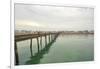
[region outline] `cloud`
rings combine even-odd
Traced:
[[[26,26],[20,29],[25,29],[27,28],[28,30],[28,26],[32,27],[31,30],[33,30],[33,27],[32,26],[38,27],[39,30],[93,30],[93,21],[94,23],[93,16],[93,9],[91,8],[83,8],[67,7],[60,7],[48,6],[32,5],[16,4],[15,7],[15,22],[18,27],[19,25],[17,24],[20,24],[21,27],[22,25]],[[25,21],[21,23],[22,22],[18,23],[17,19],[18,20],[23,20],[21,21],[26,20]],[[18,29],[17,27],[16,29]]]

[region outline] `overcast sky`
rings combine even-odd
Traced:
[[[34,30],[32,31],[36,30],[41,31],[39,30],[48,31],[60,31],[65,30],[63,31],[71,30],[75,31],[84,30],[93,30],[94,26],[93,28],[93,8],[85,8],[69,7],[64,7],[48,6],[32,5],[16,4],[15,5],[15,29],[18,30]]]

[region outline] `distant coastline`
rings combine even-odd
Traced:
[[[94,32],[93,30],[91,31],[86,30],[82,31],[32,31],[20,30],[15,30],[15,35],[19,35],[28,34],[33,34],[42,33],[55,32],[53,33],[58,32],[64,35],[65,33],[65,35],[70,34],[94,34]]]

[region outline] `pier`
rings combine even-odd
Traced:
[[[49,49],[51,44],[53,44],[53,43],[56,39],[60,33],[61,32],[39,32],[35,33],[23,34],[15,35],[15,43],[14,41],[15,45],[15,65],[19,65],[19,61],[18,52],[17,42],[30,39],[30,49],[31,57],[37,57],[38,55],[42,53],[41,57],[42,56],[43,56],[44,53],[45,55],[45,50],[48,50]],[[32,39],[36,39],[37,43],[37,50],[38,52],[33,56],[32,50],[33,52],[32,47]],[[45,46],[43,49],[42,46],[43,41],[42,43],[43,38],[41,37],[44,37],[45,41],[44,40],[45,44]],[[37,58],[33,58],[35,59]]]

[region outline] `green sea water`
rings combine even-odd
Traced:
[[[37,64],[56,63],[71,62],[86,61],[90,61],[94,60],[94,36],[92,35],[59,35],[54,41],[53,39],[50,43],[48,39],[47,40],[48,45],[46,47],[45,44],[45,40],[43,36],[42,39],[42,45],[40,47],[40,52],[38,52],[37,47],[37,43],[36,39],[32,39],[32,52],[30,50],[30,38],[29,40],[25,40],[23,41],[17,42],[18,52],[19,61],[19,65],[26,65]],[[32,53],[32,55],[30,54]]]

